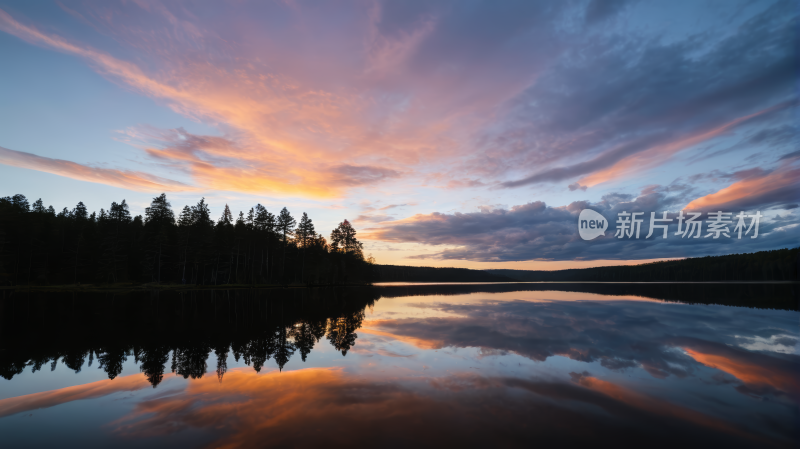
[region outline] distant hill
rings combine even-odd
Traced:
[[[550,271],[540,271],[497,269],[485,270],[492,274],[526,282],[578,282],[582,281],[607,282],[647,282],[670,281],[692,282],[715,281],[797,281],[800,277],[798,273],[798,261],[800,257],[800,247],[797,248],[720,256],[712,256],[625,266],[597,267],[593,268]]]
[[[373,281],[376,282],[518,282],[516,280],[501,274],[493,273],[482,270],[475,270],[460,268],[441,268],[386,265],[375,265]]]

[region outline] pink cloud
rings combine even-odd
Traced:
[[[359,187],[386,184],[390,187],[431,184],[444,189],[515,187],[542,182],[565,182],[578,190],[658,167],[673,155],[729,133],[797,103],[785,95],[795,76],[785,51],[786,15],[775,9],[729,36],[709,40],[706,58],[695,62],[692,40],[666,46],[633,33],[609,36],[570,31],[558,25],[572,13],[585,14],[573,6],[488,8],[437,5],[341,4],[289,2],[205,7],[202,14],[175,3],[97,3],[64,11],[115,43],[98,47],[25,23],[0,9],[0,30],[38,46],[77,56],[110,80],[149,97],[186,116],[217,128],[222,136],[192,136],[178,130],[148,133],[141,147],[154,161],[190,175],[200,188],[336,199]],[[773,50],[755,58],[730,58],[731,48],[757,48],[763,42],[774,42]],[[771,24],[753,30],[754,23]]]
[[[138,52],[142,62],[132,63],[78,42],[37,29],[0,10],[0,29],[35,45],[78,56],[106,77],[158,100],[182,115],[217,125],[228,137],[195,136],[193,150],[164,140],[171,131],[151,136],[144,153],[163,163],[190,174],[200,187],[256,193],[318,197],[342,197],[349,188],[415,175],[413,169],[423,164],[437,170],[434,165],[458,154],[472,129],[490,120],[483,112],[517,93],[532,81],[529,73],[502,74],[502,67],[489,68],[510,82],[498,83],[477,73],[459,77],[457,84],[452,76],[412,62],[425,40],[430,38],[438,26],[436,19],[425,20],[395,36],[380,31],[380,8],[354,15],[352,30],[329,33],[322,26],[310,36],[302,33],[280,39],[301,51],[292,51],[267,30],[251,28],[248,20],[221,14],[219,24],[204,23],[180,6],[138,3],[130,5],[100,5],[85,14],[71,9],[69,13]],[[323,8],[297,7],[281,10],[297,23],[324,23],[329,15]],[[224,23],[230,27],[218,32],[213,27]],[[235,30],[236,37],[221,35]]]
[[[16,151],[0,147],[0,164],[40,171],[83,181],[98,183],[131,190],[147,192],[182,191],[193,190],[196,188],[179,182],[141,172],[135,171],[90,167],[69,161],[44,157],[28,153]]]
[[[720,210],[733,211],[746,210],[752,207],[763,207],[778,204],[796,204],[800,199],[800,168],[794,168],[790,166],[785,166],[771,172],[766,172],[762,170],[748,170],[744,173],[738,174],[742,179],[714,193],[695,199],[686,205],[685,209],[708,210]]]
[[[0,400],[0,417],[37,409],[47,408],[79,400],[96,398],[123,391],[135,391],[149,387],[150,383],[144,374],[135,374],[114,379],[108,379],[95,382],[48,391],[14,397]]]

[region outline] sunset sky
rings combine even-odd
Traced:
[[[800,241],[800,155],[798,133],[799,9],[795,1],[668,1],[439,2],[419,1],[231,1],[223,2],[0,1],[0,197],[20,193],[60,210],[83,201],[92,212],[126,198],[134,215],[142,214],[152,198],[164,191],[176,212],[205,196],[216,219],[228,203],[236,215],[260,203],[275,214],[285,205],[296,218],[306,211],[324,236],[345,218],[354,223],[367,252],[384,264],[493,268],[554,269],[672,258],[748,252],[797,246]],[[759,238],[643,239],[615,239],[612,231],[592,242],[578,238],[577,215],[590,207],[613,221],[620,211],[677,212],[686,208],[700,211],[761,212]]]

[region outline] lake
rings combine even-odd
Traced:
[[[394,284],[374,287],[78,293],[5,292],[0,304],[0,436],[3,447],[79,446],[83,447],[424,446],[469,445],[515,446],[613,443],[649,446],[797,447],[800,394],[800,319],[797,284]]]

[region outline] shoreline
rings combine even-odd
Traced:
[[[529,281],[507,282],[440,282],[436,281],[422,282],[392,282],[329,284],[236,284],[214,285],[174,285],[140,284],[108,285],[101,286],[89,284],[79,286],[71,285],[54,285],[50,286],[36,285],[0,286],[0,291],[76,292],[111,292],[134,291],[179,291],[212,290],[286,289],[300,289],[334,287],[388,287],[411,286],[460,285],[485,285],[548,284],[561,285],[584,284],[648,285],[662,284],[667,285],[764,285],[773,284],[800,285],[800,281],[782,280],[774,281]]]

